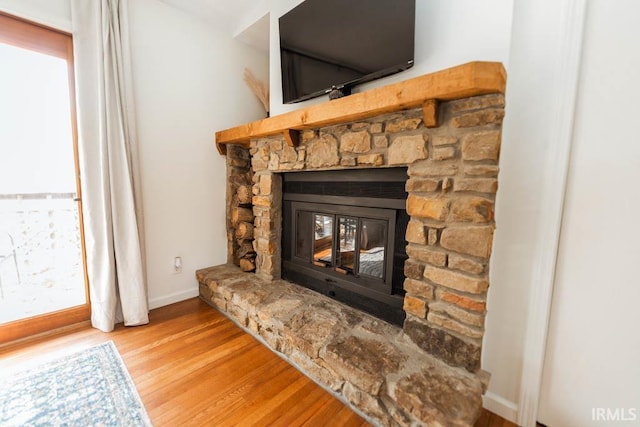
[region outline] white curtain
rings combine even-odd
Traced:
[[[127,4],[125,0],[71,0],[75,69],[81,183],[88,271],[93,326],[105,332],[111,331],[116,323],[122,321],[128,326],[148,324],[148,307],[145,276],[142,217],[135,122],[128,37]]]

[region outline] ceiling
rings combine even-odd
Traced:
[[[212,24],[217,26],[237,39],[267,53],[269,48],[269,19],[265,12],[260,13],[260,9],[265,7],[265,2],[261,0],[159,0],[164,3],[200,18]],[[253,15],[256,19],[251,19]]]
[[[244,15],[253,9],[254,5],[258,3],[256,0],[159,0],[164,3],[199,17],[212,23],[223,26],[231,31],[233,31]]]

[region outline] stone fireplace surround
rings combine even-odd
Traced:
[[[229,316],[319,383],[332,390],[377,424],[472,425],[481,408],[481,393],[488,377],[479,367],[488,285],[488,269],[494,225],[494,208],[504,102],[503,89],[478,96],[453,96],[453,100],[441,102],[432,121],[423,108],[404,109],[324,126],[304,126],[297,141],[289,131],[273,136],[251,138],[250,144],[227,145],[229,261],[255,273],[244,273],[230,265],[198,271],[202,298]],[[406,234],[407,252],[404,309],[408,315],[401,330],[325,297],[280,280],[281,198],[281,172],[385,167],[408,166],[407,211],[411,218]],[[254,197],[240,200],[248,185]]]

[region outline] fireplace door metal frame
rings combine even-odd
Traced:
[[[337,261],[337,256],[339,252],[339,231],[338,218],[355,218],[357,222],[354,253],[357,254],[353,271],[349,271],[346,275],[353,277],[352,281],[365,287],[386,294],[392,294],[392,285],[393,255],[395,234],[396,211],[392,209],[385,209],[324,204],[301,202],[291,202],[291,216],[293,224],[293,232],[290,237],[291,257],[291,262],[310,268],[322,274],[326,274],[341,279],[346,279],[345,273],[340,272],[335,269],[340,267]],[[314,264],[312,246],[307,257],[300,257],[296,252],[296,238],[299,233],[309,233],[312,241],[315,231],[313,225],[307,230],[298,230],[299,223],[298,219],[301,212],[307,212],[311,215],[320,214],[331,216],[333,220],[331,262],[326,268]],[[360,247],[362,220],[381,220],[386,223],[386,232],[384,250],[384,268],[383,277],[379,278],[359,272]]]

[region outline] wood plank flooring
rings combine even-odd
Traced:
[[[34,366],[52,358],[62,356],[108,340],[114,341],[134,381],[151,419],[155,426],[195,425],[220,426],[244,425],[271,426],[367,426],[366,422],[343,404],[205,303],[196,298],[151,311],[149,325],[131,328],[118,325],[113,333],[105,334],[85,324],[50,335],[0,347],[0,370],[4,372]],[[484,412],[476,427],[510,427],[514,425],[488,412]]]
[[[482,414],[476,423],[474,427],[517,427],[517,425],[497,415],[486,410],[483,410]]]

